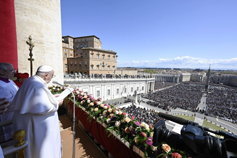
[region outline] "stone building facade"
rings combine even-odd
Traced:
[[[64,83],[79,89],[88,94],[92,94],[94,98],[102,98],[102,101],[114,99],[131,96],[135,94],[135,90],[138,94],[144,93],[144,94],[149,92],[150,91],[154,91],[155,79],[155,78],[144,77],[142,78],[130,78],[132,77],[126,78],[77,78],[73,78],[69,77],[71,78],[64,78]]]
[[[115,74],[120,75],[138,75],[138,71],[134,69],[116,69],[115,72]]]
[[[117,53],[113,51],[101,49],[101,44],[102,44],[99,38],[93,35],[93,36],[74,37],[73,40],[74,56],[71,56],[67,57],[67,65],[64,64],[67,69],[68,70],[64,72],[68,74],[73,74],[77,73],[89,75],[94,74],[114,74],[116,69],[117,69]],[[62,49],[66,50],[65,48]]]
[[[69,36],[63,36],[62,39],[62,47],[63,63],[63,73],[66,74],[68,73],[68,66],[67,59],[69,58],[73,58],[74,56],[73,41],[73,37]]]
[[[237,86],[237,76],[235,75],[213,75],[215,76],[210,76],[210,78],[209,82],[212,83],[220,84],[221,83],[225,85],[233,86]]]

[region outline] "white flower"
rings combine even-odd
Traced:
[[[135,131],[140,131],[141,129],[141,127],[136,127]]]
[[[98,108],[95,108],[94,111],[97,112],[98,110]]]
[[[149,127],[149,125],[144,122],[142,122],[141,125],[142,126],[148,131],[150,130]]]
[[[111,114],[112,110],[111,107],[110,109],[109,107],[108,112],[110,112]]]
[[[152,151],[156,151],[157,150],[157,146],[155,146],[151,145],[151,147]]]
[[[98,105],[100,105],[102,103],[98,101],[97,104]]]
[[[82,104],[85,102],[81,101],[81,105]]]
[[[87,103],[90,103],[90,100],[87,100]]]
[[[119,113],[120,112],[116,110],[115,112],[118,116]]]
[[[120,121],[116,121],[115,124],[116,127],[119,127],[121,123]]]
[[[103,115],[106,115],[107,111],[106,109],[104,112],[103,110]]]
[[[107,123],[110,123],[111,119],[109,117],[107,120]]]
[[[104,109],[108,109],[108,107],[106,106],[103,107]]]

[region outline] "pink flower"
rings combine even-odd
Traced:
[[[129,117],[126,117],[125,120],[128,124],[131,120]]]
[[[178,153],[172,153],[172,158],[182,158],[182,156]]]
[[[124,112],[121,114],[127,116],[127,113]]]
[[[141,135],[144,137],[147,137],[146,133],[142,132],[141,131]]]
[[[170,146],[167,144],[162,144],[162,149],[167,153],[171,150]]]
[[[149,128],[153,129],[153,126],[151,125],[149,125]]]
[[[132,115],[132,120],[136,119],[134,118],[136,117]]]
[[[153,143],[153,138],[152,137],[148,137],[146,141],[146,145],[147,144],[151,146]]]
[[[98,110],[98,108],[95,108],[94,111],[97,112]]]
[[[139,126],[142,124],[139,122],[135,122],[136,125]]]

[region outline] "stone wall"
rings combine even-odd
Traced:
[[[56,80],[62,83],[63,81],[63,69],[62,46],[61,19],[61,15],[60,0],[50,0],[52,1],[44,0],[15,0],[15,6],[16,22],[17,34],[18,64],[19,72],[26,72],[30,74],[30,62],[28,61],[29,55],[29,47],[26,43],[28,38],[31,34],[34,45],[33,52],[34,63],[33,61],[33,74],[35,74],[37,68],[41,65],[47,65],[52,66],[55,70]]]

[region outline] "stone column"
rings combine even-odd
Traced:
[[[32,38],[32,42],[34,43],[33,54],[34,61],[33,62],[33,72],[35,73],[37,68],[41,65],[48,65],[54,68],[54,71],[56,76],[55,80],[63,84],[63,68],[62,45],[61,18],[61,13],[60,0],[56,0],[50,1],[46,0],[15,0],[16,29],[17,33],[17,40],[18,62],[18,66],[19,72],[25,72],[30,73],[30,62],[28,61],[29,53],[29,47],[26,43],[26,41],[31,34]]]

